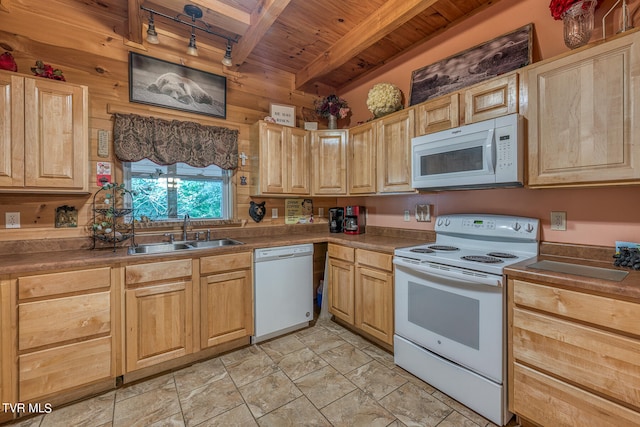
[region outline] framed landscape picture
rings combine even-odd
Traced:
[[[134,102],[179,110],[216,117],[226,118],[226,78],[185,66],[130,52],[129,57],[129,94],[130,102]]]
[[[411,81],[410,105],[415,105],[425,101],[457,90],[525,66],[532,62],[532,32],[533,24],[529,24],[506,34],[435,63],[413,71]]]

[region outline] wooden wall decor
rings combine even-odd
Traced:
[[[412,72],[410,105],[415,105],[432,98],[440,96],[525,66],[532,62],[532,34],[533,24],[528,24],[523,27],[430,65],[423,67]]]
[[[221,76],[132,52],[129,53],[129,91],[130,101],[218,117],[226,119],[226,78]]]

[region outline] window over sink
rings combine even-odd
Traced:
[[[231,172],[214,165],[201,168],[190,166],[184,163],[178,163],[166,166],[159,165],[147,159],[134,162],[123,162],[124,181],[127,188],[135,191],[134,199],[135,215],[136,219],[145,216],[152,220],[181,219],[187,213],[191,218],[224,220],[232,217],[232,209]]]

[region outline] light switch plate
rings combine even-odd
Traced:
[[[278,218],[278,208],[272,208],[272,218]]]

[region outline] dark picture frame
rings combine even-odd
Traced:
[[[226,119],[226,77],[206,72],[133,52],[129,52],[129,101],[133,102],[222,118]]]
[[[443,95],[528,65],[532,62],[532,34],[533,24],[530,23],[513,31],[427,66],[423,67],[412,72],[411,84],[410,107],[430,99]]]

